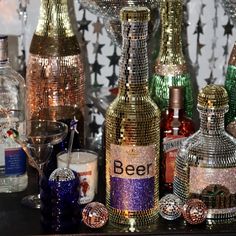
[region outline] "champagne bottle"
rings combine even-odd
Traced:
[[[108,108],[106,115],[106,200],[106,204],[109,210],[110,216],[110,221],[119,224],[128,224],[131,218],[135,221],[136,225],[142,226],[154,222],[158,216],[158,202],[159,194],[158,185],[159,165],[160,111],[149,95],[148,88],[148,74],[147,39],[148,21],[150,17],[148,8],[141,7],[128,7],[121,10],[122,30],[123,41],[122,46],[122,53],[120,61],[119,86],[119,91],[118,95]]]
[[[85,78],[84,71],[83,61],[80,54],[80,47],[70,21],[68,9],[68,0],[41,0],[40,13],[37,27],[32,39],[26,77],[27,95],[27,102],[28,106],[27,113],[27,119],[35,119],[58,120],[69,124],[71,119],[75,117],[78,121],[78,128],[80,135],[80,139],[75,138],[75,142],[79,142],[81,146],[84,142],[84,124],[83,111],[85,102],[84,89]]]
[[[225,118],[225,124],[228,125],[228,124],[236,119],[236,44],[235,44],[231,53],[230,58],[228,64],[226,78],[225,83],[225,87],[227,91],[229,98],[229,111],[226,113]]]
[[[182,32],[181,28],[182,24],[182,13],[183,11],[182,0],[160,0],[160,7],[161,29],[160,49],[158,57],[155,66],[155,70],[149,81],[149,91],[152,98],[160,108],[162,111],[168,109],[169,99],[169,86],[183,86],[185,95],[184,106],[187,116],[192,117],[193,109],[193,100],[192,87],[190,75],[187,70],[187,66],[186,61],[183,54],[182,45],[182,37],[181,39]]]

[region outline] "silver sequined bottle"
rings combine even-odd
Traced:
[[[198,98],[198,110],[200,113],[200,130],[193,135],[184,142],[177,156],[176,163],[176,171],[174,181],[174,194],[180,197],[183,202],[190,198],[198,198],[204,201],[208,208],[209,209],[207,217],[208,221],[223,221],[228,218],[235,217],[236,215],[236,139],[226,133],[224,127],[224,116],[228,109],[228,96],[226,91],[223,86],[217,85],[208,85],[200,91]]]

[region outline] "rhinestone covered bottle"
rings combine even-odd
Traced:
[[[207,216],[208,220],[220,221],[224,221],[224,219],[236,216],[236,140],[225,132],[224,125],[224,116],[228,109],[228,96],[224,87],[219,85],[208,85],[201,90],[198,96],[198,110],[200,113],[200,130],[184,141],[177,156],[176,163],[176,169],[174,181],[174,194],[180,197],[183,202],[190,198],[198,198],[204,201],[208,209],[208,213]]]
[[[228,93],[229,99],[229,111],[226,113],[225,118],[225,124],[228,125],[228,124],[236,119],[236,44],[235,44],[231,53],[230,58],[228,64],[226,78],[225,83],[225,87]]]
[[[160,110],[152,100],[149,95],[148,90],[148,76],[147,39],[147,35],[149,15],[149,10],[143,7],[139,8],[133,7],[122,9],[121,13],[123,42],[122,47],[122,55],[120,61],[119,88],[119,92],[117,97],[109,107],[106,114],[106,204],[109,210],[110,216],[110,221],[120,224],[129,224],[129,218],[135,220],[136,225],[146,225],[155,221],[158,216],[158,200],[159,196],[158,189],[158,185],[160,122]]]
[[[77,129],[80,131],[80,140],[75,141],[83,143],[84,124],[83,111],[85,102],[84,89],[85,78],[84,71],[84,63],[81,57],[80,47],[75,34],[73,31],[70,19],[68,6],[69,0],[41,0],[39,20],[30,46],[30,51],[26,77],[27,94],[27,119],[35,119],[58,120],[65,122],[69,125],[71,120],[75,117],[79,120]]]
[[[150,94],[152,98],[160,108],[161,110],[165,110],[168,108],[169,100],[169,86],[183,86],[185,95],[184,106],[187,116],[192,117],[193,109],[193,102],[192,85],[190,75],[187,70],[187,66],[186,61],[183,54],[182,47],[182,38],[181,40],[182,24],[183,6],[182,0],[160,0],[161,33],[159,57],[156,60],[154,73],[151,77],[149,81],[149,88]]]

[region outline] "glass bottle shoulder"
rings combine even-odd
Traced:
[[[126,99],[122,96],[117,96],[110,105],[107,110],[106,114],[107,116],[120,117],[118,118],[124,117],[128,117],[138,119],[150,119],[154,117],[156,117],[160,120],[161,113],[159,108],[158,107],[149,96],[131,97],[128,99]]]
[[[217,135],[212,136],[203,134],[201,131],[198,131],[185,140],[182,145],[178,154],[178,158],[184,160],[191,165],[197,166],[208,167],[228,167],[236,165],[236,139],[229,135],[225,131]]]
[[[6,64],[0,65],[0,81],[1,85],[3,83],[9,86],[9,85],[16,86],[20,86],[25,87],[25,81],[23,77],[17,72],[7,63]]]

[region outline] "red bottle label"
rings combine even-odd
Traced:
[[[163,141],[163,147],[165,162],[165,182],[168,183],[173,183],[174,176],[175,162],[178,151],[182,143],[186,138],[186,137],[179,135],[171,135],[169,136],[164,138]]]

